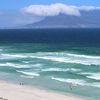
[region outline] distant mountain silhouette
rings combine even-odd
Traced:
[[[64,27],[67,28],[76,27],[74,28],[83,27],[83,28],[90,27],[100,27],[100,11],[98,10],[94,10],[96,11],[83,11],[81,12],[81,16],[74,16],[62,14],[60,14],[56,16],[49,16],[44,19],[41,21],[35,23],[29,24],[24,27],[28,28],[51,28],[62,27],[60,28]]]

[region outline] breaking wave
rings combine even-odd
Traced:
[[[34,78],[34,76],[30,76],[24,75],[20,75],[20,77],[25,78]]]
[[[18,70],[16,71],[25,75],[32,76],[40,76],[40,74],[32,72],[19,71]]]
[[[86,82],[84,80],[76,79],[69,79],[59,78],[51,77],[51,79],[58,81],[67,83],[71,83],[84,86]]]
[[[32,58],[42,59],[47,60],[58,62],[69,63],[70,63],[74,64],[72,63],[76,64],[89,65],[99,65],[100,67],[100,57],[98,56],[99,57],[95,56],[97,57],[93,56],[88,56],[82,55],[70,54],[66,54],[66,57],[65,55],[63,56],[58,56],[56,55],[52,56],[54,55],[50,56],[49,54],[49,56],[45,56],[45,53],[44,52],[44,56],[38,56],[40,55],[36,56],[29,56]],[[46,54],[47,55],[47,52]]]
[[[87,76],[85,77],[96,80],[100,80],[100,72],[95,73],[91,73],[87,72],[88,73],[84,72],[85,73],[79,73],[85,75]]]
[[[34,58],[48,60],[57,62],[68,63],[76,64],[89,65],[96,65],[100,66],[100,56],[83,55],[75,54],[74,54],[62,52],[36,52],[38,53],[24,54],[1,54],[0,57],[1,55],[0,59],[17,59],[17,58],[21,59],[25,58],[29,59],[27,58]],[[30,62],[26,61],[23,61],[23,63],[27,63],[26,64]]]
[[[42,69],[42,71],[47,72],[51,71],[49,72],[55,71],[59,72],[59,71],[63,72],[70,71],[81,71],[81,69],[69,68],[64,69],[62,68],[48,68],[46,69]]]
[[[96,87],[100,88],[100,83],[98,82],[89,83],[84,80],[80,79],[71,79],[59,78],[51,77],[52,80],[55,80],[61,82],[72,84],[76,86],[78,85],[85,86],[89,86]]]
[[[0,57],[1,55],[0,59],[9,59],[16,58],[14,59],[19,58],[26,58],[27,56],[19,54],[1,54]]]

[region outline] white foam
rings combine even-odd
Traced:
[[[31,72],[19,71],[17,69],[17,72],[30,76],[41,76],[37,73]]]
[[[91,79],[100,80],[100,72],[95,73],[89,72],[82,72],[84,73],[80,73],[78,74],[86,75],[86,77]]]
[[[74,85],[89,86],[96,87],[100,88],[100,83],[95,82],[91,83],[87,83],[86,81],[78,79],[71,79],[59,78],[51,77],[51,79],[61,82],[68,83],[72,83]]]
[[[100,83],[95,82],[91,84],[91,86],[100,88]]]
[[[36,67],[40,67],[44,65],[40,64],[35,64],[32,66]]]
[[[38,56],[32,56],[30,57],[35,58],[47,60],[59,62],[70,63],[78,64],[89,65],[100,65],[100,61],[98,60],[93,60],[87,59],[89,60],[85,59],[81,59],[77,58],[79,59],[75,58],[68,58],[62,57],[48,56],[42,56],[44,57]]]
[[[27,56],[19,54],[1,54],[2,57],[0,58],[26,58]]]
[[[94,56],[90,55],[76,54],[72,53],[60,52],[39,52],[35,53],[35,55],[40,56],[53,56],[66,57],[68,56],[73,57],[85,58],[92,59],[99,59],[100,61],[100,56]]]
[[[59,71],[63,72],[70,71],[82,71],[80,69],[70,68],[63,69],[61,68],[48,68],[46,69],[42,69],[42,71],[58,71],[59,73]]]
[[[66,53],[66,55],[74,57],[84,58],[93,59],[99,59],[100,61],[100,56],[93,56],[85,55],[73,54],[68,53],[67,55]]]
[[[71,63],[77,64],[90,65],[99,65],[100,67],[100,56],[85,55],[81,55],[72,53],[60,52],[42,52],[44,53],[38,52],[40,53],[35,53],[29,56],[32,58],[35,58],[47,60],[58,62]]]
[[[58,81],[67,83],[71,83],[84,86],[86,83],[84,80],[76,79],[71,79],[59,78],[51,77],[51,79]]]
[[[22,62],[27,64],[28,63],[30,62],[28,61],[22,61]]]
[[[83,55],[75,54],[74,54],[62,52],[45,52],[41,53],[43,52],[37,52],[39,53],[26,54],[28,53],[24,54],[1,54],[2,56],[0,59],[3,59],[1,58],[5,59],[8,58],[6,59],[12,58],[10,59],[15,58],[27,58],[25,57],[30,58],[35,58],[47,60],[58,62],[71,63],[77,64],[90,65],[99,65],[100,67],[100,56]],[[24,60],[24,63],[30,63],[27,61],[25,62]]]
[[[34,78],[34,76],[32,76],[20,75],[20,77],[25,78]]]
[[[11,67],[20,68],[31,68],[31,66],[30,65],[26,65],[16,64],[13,66]]]
[[[15,65],[11,63],[1,63],[0,66],[10,66],[10,67]]]
[[[32,67],[28,65],[24,65],[11,63],[6,62],[8,63],[1,63],[0,66],[6,66],[18,68],[29,68]]]
[[[90,73],[88,77],[87,75],[86,77],[91,79],[100,80],[100,73]]]
[[[39,67],[39,68],[43,65],[41,64],[27,64],[29,65],[25,64],[18,64],[6,62],[7,63],[1,63],[0,66],[6,66],[18,68],[26,68]]]

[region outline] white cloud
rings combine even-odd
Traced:
[[[81,15],[80,11],[89,11],[96,10],[100,10],[100,7],[90,6],[76,6],[68,5],[60,3],[54,3],[56,4],[44,5],[31,5],[27,7],[22,8],[21,10],[25,13],[26,13],[42,16],[52,16],[57,15],[61,13],[63,13],[69,15],[80,16]]]
[[[75,7],[81,11],[91,11],[96,10],[100,10],[100,7],[90,6],[82,6],[78,7]]]
[[[28,13],[42,16],[52,16],[57,15],[61,13],[64,13],[65,14],[79,16],[80,14],[80,13],[78,9],[72,6],[67,5],[60,3],[55,3],[57,4],[45,5],[31,5],[22,9],[22,11]]]

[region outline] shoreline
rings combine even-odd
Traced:
[[[43,89],[33,87],[25,85],[19,85],[11,83],[4,81],[0,81],[0,98],[4,98],[5,99],[0,99],[1,100],[88,100],[79,96],[73,95],[72,93],[72,95],[68,93],[65,94],[58,92],[51,91]]]

